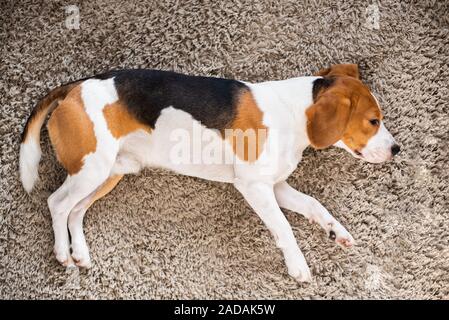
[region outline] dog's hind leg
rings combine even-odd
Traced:
[[[69,237],[67,226],[68,218],[70,212],[76,205],[78,203],[98,188],[106,179],[108,172],[93,172],[87,169],[81,171],[75,175],[69,175],[61,187],[52,194],[48,199],[48,204],[51,214],[54,232],[55,241],[54,250],[57,259],[62,265],[67,267],[73,265],[73,261],[71,257]]]
[[[113,167],[116,161],[120,146],[119,137],[138,127],[137,123],[125,119],[122,111],[119,107],[108,110],[118,101],[118,97],[113,79],[102,80],[96,79],[90,79],[73,88],[61,102],[52,114],[48,123],[48,129],[50,138],[58,159],[67,171],[69,175],[63,185],[49,198],[48,202],[52,217],[55,236],[55,253],[58,261],[67,266],[73,264],[69,241],[68,222],[69,215],[76,205],[96,192],[99,187],[111,176]],[[78,243],[85,244],[84,237],[80,235],[81,224],[79,229],[74,228],[75,248]],[[83,261],[75,251],[74,256],[78,258],[78,262],[86,265],[89,261]],[[81,222],[83,214],[74,215]],[[70,225],[76,225],[76,220]]]
[[[123,175],[112,175],[93,192],[77,204],[72,210],[69,215],[68,222],[68,226],[70,231],[71,239],[72,254],[71,255],[76,265],[80,267],[89,268],[91,265],[90,257],[88,248],[83,231],[83,219],[86,212],[91,205],[97,200],[109,193],[118,183],[122,179]]]
[[[83,230],[83,218],[89,207],[97,200],[109,193],[119,182],[125,174],[136,173],[140,171],[142,164],[132,153],[123,152],[119,152],[109,173],[109,177],[95,190],[77,204],[69,214],[68,225],[71,237],[72,257],[78,267],[90,268],[90,258],[89,251]]]

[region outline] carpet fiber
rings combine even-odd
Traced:
[[[71,29],[69,14],[64,9],[71,1],[2,1],[0,21],[1,31],[0,98],[1,111],[0,298],[270,298],[304,299],[327,298],[449,298],[449,211],[448,207],[449,49],[449,7],[447,1],[381,1],[377,3],[321,1],[227,1],[220,4],[210,1],[72,1],[79,5],[79,29]],[[311,74],[320,68],[339,62],[359,63],[362,78],[376,94],[384,111],[386,124],[404,150],[395,161],[379,165],[364,163],[335,148],[322,151],[306,149],[303,161],[288,180],[292,186],[318,199],[352,234],[359,245],[347,252],[336,246],[318,226],[291,212],[285,212],[314,275],[312,284],[299,284],[288,276],[282,256],[270,234],[233,186],[181,176],[166,171],[149,169],[136,176],[127,176],[110,194],[90,208],[85,220],[85,230],[93,262],[90,271],[67,271],[57,263],[52,253],[53,235],[46,199],[64,181],[65,174],[52,153],[46,129],[42,136],[43,158],[39,169],[40,180],[31,196],[25,193],[18,179],[18,157],[19,137],[33,104],[50,89],[62,83],[115,68],[144,67],[179,71],[191,74],[228,77],[251,81],[273,80]]]

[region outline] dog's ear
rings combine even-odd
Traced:
[[[322,69],[313,75],[318,76],[329,76],[336,75],[334,76],[343,75],[348,76],[353,78],[360,79],[359,69],[357,64],[337,64],[328,68]]]
[[[317,101],[310,107],[306,110],[307,122],[307,132],[309,140],[312,146],[317,149],[322,149],[332,145],[342,138],[348,124],[351,113],[351,99],[341,94],[325,93],[319,97]]]

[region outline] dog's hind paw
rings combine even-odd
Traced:
[[[77,267],[89,269],[91,266],[91,262],[88,248],[84,245],[76,245],[72,244],[72,253],[71,255]]]

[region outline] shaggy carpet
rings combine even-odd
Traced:
[[[402,2],[388,0],[371,3],[360,1],[237,1],[61,1],[7,1],[1,0],[1,33],[0,95],[1,109],[0,298],[72,298],[85,299],[116,298],[267,298],[282,299],[351,298],[412,298],[449,299],[449,286],[448,130],[449,126],[449,6],[447,1],[422,1]],[[53,235],[46,199],[64,180],[65,174],[52,153],[46,129],[42,135],[43,157],[40,167],[40,180],[31,196],[25,193],[18,179],[18,157],[19,137],[33,104],[50,89],[62,83],[115,68],[144,67],[180,71],[185,73],[228,77],[251,81],[273,80],[311,74],[320,68],[339,62],[359,63],[363,79],[376,94],[384,110],[386,124],[402,146],[402,152],[396,160],[380,165],[364,163],[335,148],[322,151],[307,149],[303,161],[289,179],[291,185],[318,199],[346,226],[359,244],[352,250],[342,250],[329,240],[321,229],[292,212],[286,214],[313,273],[314,282],[300,285],[288,276],[282,257],[270,234],[233,186],[177,175],[166,171],[149,169],[136,176],[128,176],[107,196],[92,207],[86,216],[85,230],[94,265],[89,271],[67,271],[57,263],[52,253]],[[64,7],[73,4],[79,7],[79,30],[76,21],[76,12]]]

